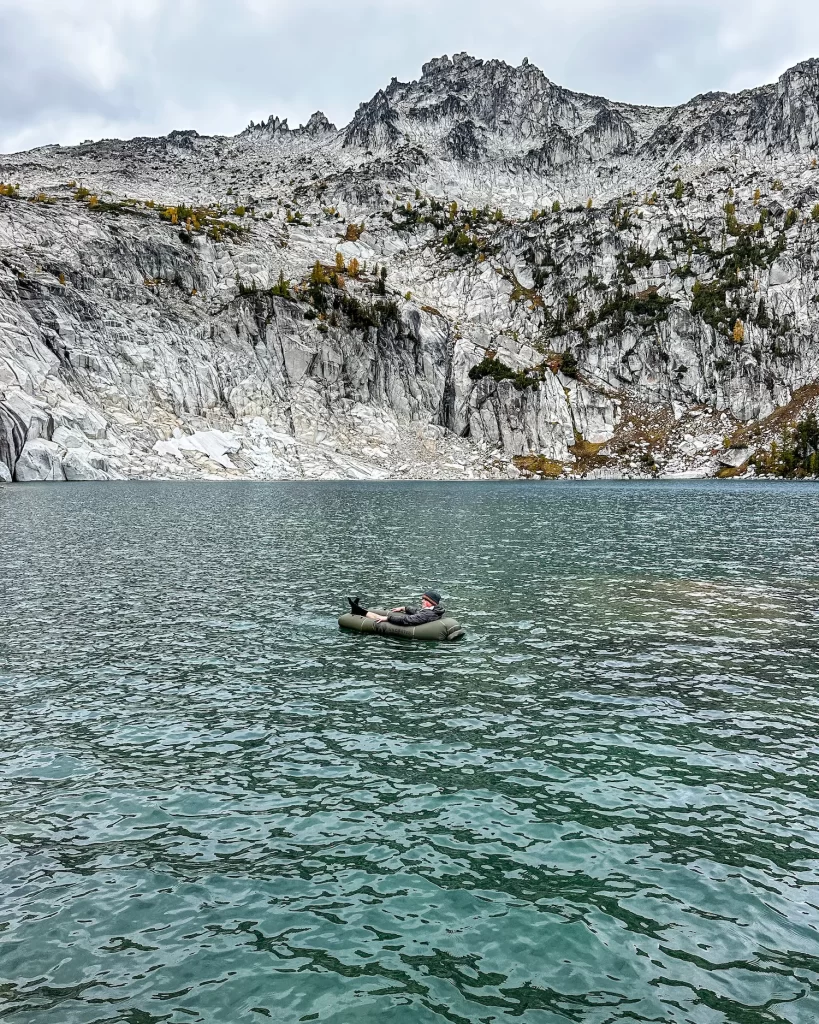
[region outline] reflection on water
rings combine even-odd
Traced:
[[[816,782],[819,724],[819,487],[711,485],[64,485],[0,489],[3,621],[0,637],[0,1017],[15,1024],[296,1021],[354,1022],[673,1022],[758,1024],[819,1021],[819,787]],[[426,646],[338,632],[335,621],[349,592],[402,603],[425,586],[439,586],[469,635],[462,645]]]

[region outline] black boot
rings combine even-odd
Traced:
[[[355,615],[366,616],[367,610],[360,605],[360,600],[358,596],[354,598],[346,598],[351,607],[351,613]]]

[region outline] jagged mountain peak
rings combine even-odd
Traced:
[[[436,57],[423,65],[420,79],[404,83],[395,78],[359,108],[343,135],[345,149],[360,148],[380,159],[412,151],[414,161],[454,163],[469,166],[480,174],[487,159],[502,173],[552,173],[578,159],[598,159],[629,152],[648,137],[664,111],[613,103],[603,97],[575,93],[552,83],[540,69],[526,60],[516,67],[498,59],[484,60],[464,52]]]
[[[809,58],[794,65],[785,71],[780,77],[780,82],[784,79],[804,75],[810,75],[819,76],[819,58]]]
[[[345,150],[360,148],[377,160],[399,160],[402,153],[413,152],[413,168],[420,159],[434,176],[436,163],[442,165],[440,177],[452,177],[442,166],[456,164],[476,179],[535,175],[545,182],[588,180],[590,190],[601,174],[611,177],[613,166],[626,170],[629,160],[652,166],[717,159],[742,147],[752,147],[763,157],[777,147],[796,153],[819,145],[819,60],[807,60],[784,73],[776,83],[738,93],[706,92],[676,107],[629,104],[570,90],[552,82],[540,69],[526,60],[516,67],[498,59],[484,60],[464,52],[432,58],[422,66],[420,78],[406,83],[395,78],[359,108],[343,135]]]
[[[286,133],[290,131],[287,118],[281,119],[278,116],[271,114],[266,121],[262,121],[256,124],[252,119],[247,127],[241,135],[260,134],[264,134],[270,136],[280,133]]]
[[[306,133],[314,135],[323,132],[333,132],[338,131],[336,127],[326,116],[322,111],[318,110],[311,115],[303,129]]]
[[[366,150],[389,148],[399,141],[400,133],[396,125],[396,113],[391,104],[390,99],[384,90],[379,90],[370,101],[360,104],[344,135],[344,147],[358,146]]]
[[[250,124],[240,135],[245,136],[251,136],[271,138],[280,135],[300,134],[314,136],[325,132],[334,134],[337,130],[336,126],[332,124],[323,112],[319,110],[312,114],[306,125],[300,125],[295,129],[290,129],[287,118],[281,119],[272,113],[267,120],[256,124],[251,120]]]

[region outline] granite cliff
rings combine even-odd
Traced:
[[[635,107],[561,89],[526,61],[518,68],[461,54],[430,61],[417,82],[390,82],[338,130],[319,111],[297,129],[275,116],[228,139],[179,130],[163,138],[52,146],[0,159],[0,481],[160,477],[409,477],[722,475],[746,472],[754,450],[768,446],[786,422],[817,406],[819,391],[819,60],[797,65],[773,84],[737,94],[709,93],[676,108]]]

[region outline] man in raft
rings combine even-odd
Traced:
[[[430,622],[434,622],[444,617],[445,610],[441,603],[441,595],[433,590],[427,590],[422,593],[420,607],[406,606],[395,608],[385,615],[365,609],[360,605],[358,597],[347,599],[351,606],[352,614],[364,616],[376,622],[388,622],[396,626],[409,627],[419,626]]]

